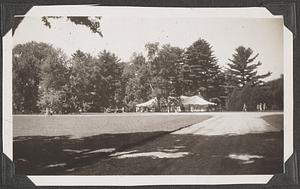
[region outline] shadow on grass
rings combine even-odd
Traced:
[[[15,137],[13,142],[14,162],[16,165],[16,174],[24,174],[28,175],[43,174],[60,174],[64,171],[72,170],[72,168],[89,164],[91,164],[100,158],[106,158],[110,154],[117,151],[121,151],[127,148],[142,144],[168,133],[169,132],[153,132],[145,133],[141,132],[141,133],[111,134],[103,134],[95,136],[74,139],[69,136],[55,136],[51,137],[47,136],[27,136]]]
[[[140,133],[110,134],[105,134],[77,139],[73,139],[68,136],[47,137],[43,136],[19,137],[14,138],[14,161],[16,165],[16,174],[37,175],[53,175],[62,174],[85,175],[140,175],[147,174],[158,175],[181,174],[185,175],[218,174],[269,174],[282,172],[283,166],[283,132],[279,132],[258,134],[251,134],[235,136],[206,136],[186,134],[181,135],[169,134],[166,132],[144,132]]]
[[[263,119],[274,127],[278,129],[283,129],[284,121],[284,116],[282,115],[268,115],[260,117]]]

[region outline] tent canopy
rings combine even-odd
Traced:
[[[217,104],[207,101],[199,96],[197,95],[189,97],[185,96],[181,96],[181,100],[183,105],[215,105]]]
[[[199,105],[203,106],[208,105],[216,105],[216,103],[210,102],[197,95],[189,97],[187,96],[180,96],[181,101],[183,105]],[[135,105],[137,106],[135,107],[152,107],[156,105],[157,103],[157,98],[153,98],[143,103]]]
[[[157,102],[157,99],[155,98],[151,99],[149,101],[139,104],[136,105],[136,107],[150,107],[154,106]]]

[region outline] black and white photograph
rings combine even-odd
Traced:
[[[272,175],[284,172],[284,36],[283,17],[266,18],[226,17],[167,16],[150,16],[139,11],[129,15],[98,14],[93,16],[54,15],[34,16],[15,15],[12,33],[13,44],[12,51],[12,93],[13,159],[16,175],[207,175]]]

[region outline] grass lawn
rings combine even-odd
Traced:
[[[211,117],[207,115],[152,115],[146,114],[137,116],[134,114],[101,114],[98,116],[82,116],[78,115],[62,116],[13,116],[13,126],[14,140],[13,145],[14,159],[17,174],[60,174],[64,171],[80,166],[92,164],[100,159],[106,158],[108,154],[117,151],[121,151],[134,146],[142,145],[148,141],[173,131],[205,120]]]
[[[284,118],[283,114],[279,115],[270,115],[262,116],[261,118],[263,119],[274,127],[278,128],[279,129],[283,129],[284,122]]]
[[[229,136],[214,136],[192,135],[191,134],[181,135],[175,134],[165,135],[143,145],[133,147],[128,149],[120,155],[116,155],[112,154],[112,157],[108,159],[99,159],[96,163],[89,165],[77,167],[72,171],[67,171],[63,174],[88,175],[223,175],[262,174],[269,174],[282,173],[283,169],[283,131],[275,132]],[[165,158],[154,155],[157,153],[164,155],[171,156],[183,154],[181,157],[173,158]]]
[[[72,138],[79,138],[102,134],[130,133],[143,132],[169,131],[173,131],[192,124],[198,123],[211,117],[208,115],[180,115],[172,114],[174,115],[162,114],[157,115],[145,114],[102,114],[90,116],[86,115],[67,115],[61,116],[57,115],[51,116],[37,116],[33,115],[19,116],[13,116],[13,137],[28,136],[68,136]]]
[[[100,175],[169,174],[188,174],[192,175],[203,174],[267,174],[278,173],[282,172],[283,158],[283,114],[261,113],[225,112],[227,113],[189,114],[106,114],[92,115],[36,116],[13,116],[13,131],[14,137],[13,148],[14,162],[16,166],[16,174],[37,175],[56,175],[75,174]],[[244,134],[233,136],[228,135],[210,136],[187,134],[168,134],[174,131],[207,120],[211,121],[223,115],[225,121],[232,117],[231,122],[224,122],[230,127],[232,123],[236,124],[241,123],[241,127],[249,128],[249,124],[244,124],[244,120],[253,123],[247,119],[252,117],[254,121],[258,118],[266,121],[274,127],[279,128],[278,132],[267,131],[260,133]],[[127,156],[134,156],[146,154],[150,154],[150,157],[140,157],[119,159],[110,155],[127,152]],[[153,158],[152,154],[174,155],[184,153],[184,157],[174,158]],[[253,155],[260,158],[248,160],[233,159],[228,157],[237,157],[247,155]],[[214,122],[215,126],[209,129],[220,129],[220,123]]]

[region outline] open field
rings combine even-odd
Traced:
[[[279,112],[275,113],[237,113],[204,113],[162,114],[158,113],[150,114],[116,114],[48,116],[14,116],[13,122],[14,126],[14,160],[17,174],[29,174],[33,175],[44,174],[105,175],[160,174],[265,174],[269,174],[282,172],[283,158],[283,114]]]
[[[126,114],[110,114],[76,115],[55,115],[51,116],[37,115],[13,116],[13,137],[24,136],[68,136],[72,138],[78,138],[87,137],[100,134],[112,134],[127,133],[144,132],[167,131],[173,131],[186,126],[200,122],[211,117],[210,115],[182,115],[154,114],[140,114],[130,113]]]
[[[61,170],[61,166],[48,167],[46,166],[58,164],[60,162],[68,162],[69,166],[76,166],[88,163],[92,163],[100,157],[106,156],[108,152],[125,149],[129,146],[139,145],[152,139],[187,126],[203,121],[211,117],[208,115],[199,116],[191,115],[175,115],[160,114],[101,114],[97,115],[69,115],[39,116],[35,115],[13,116],[14,150],[14,159],[17,165],[17,173],[23,173],[25,172],[38,174],[51,173]],[[101,152],[95,153],[92,152],[99,149],[105,149]]]

